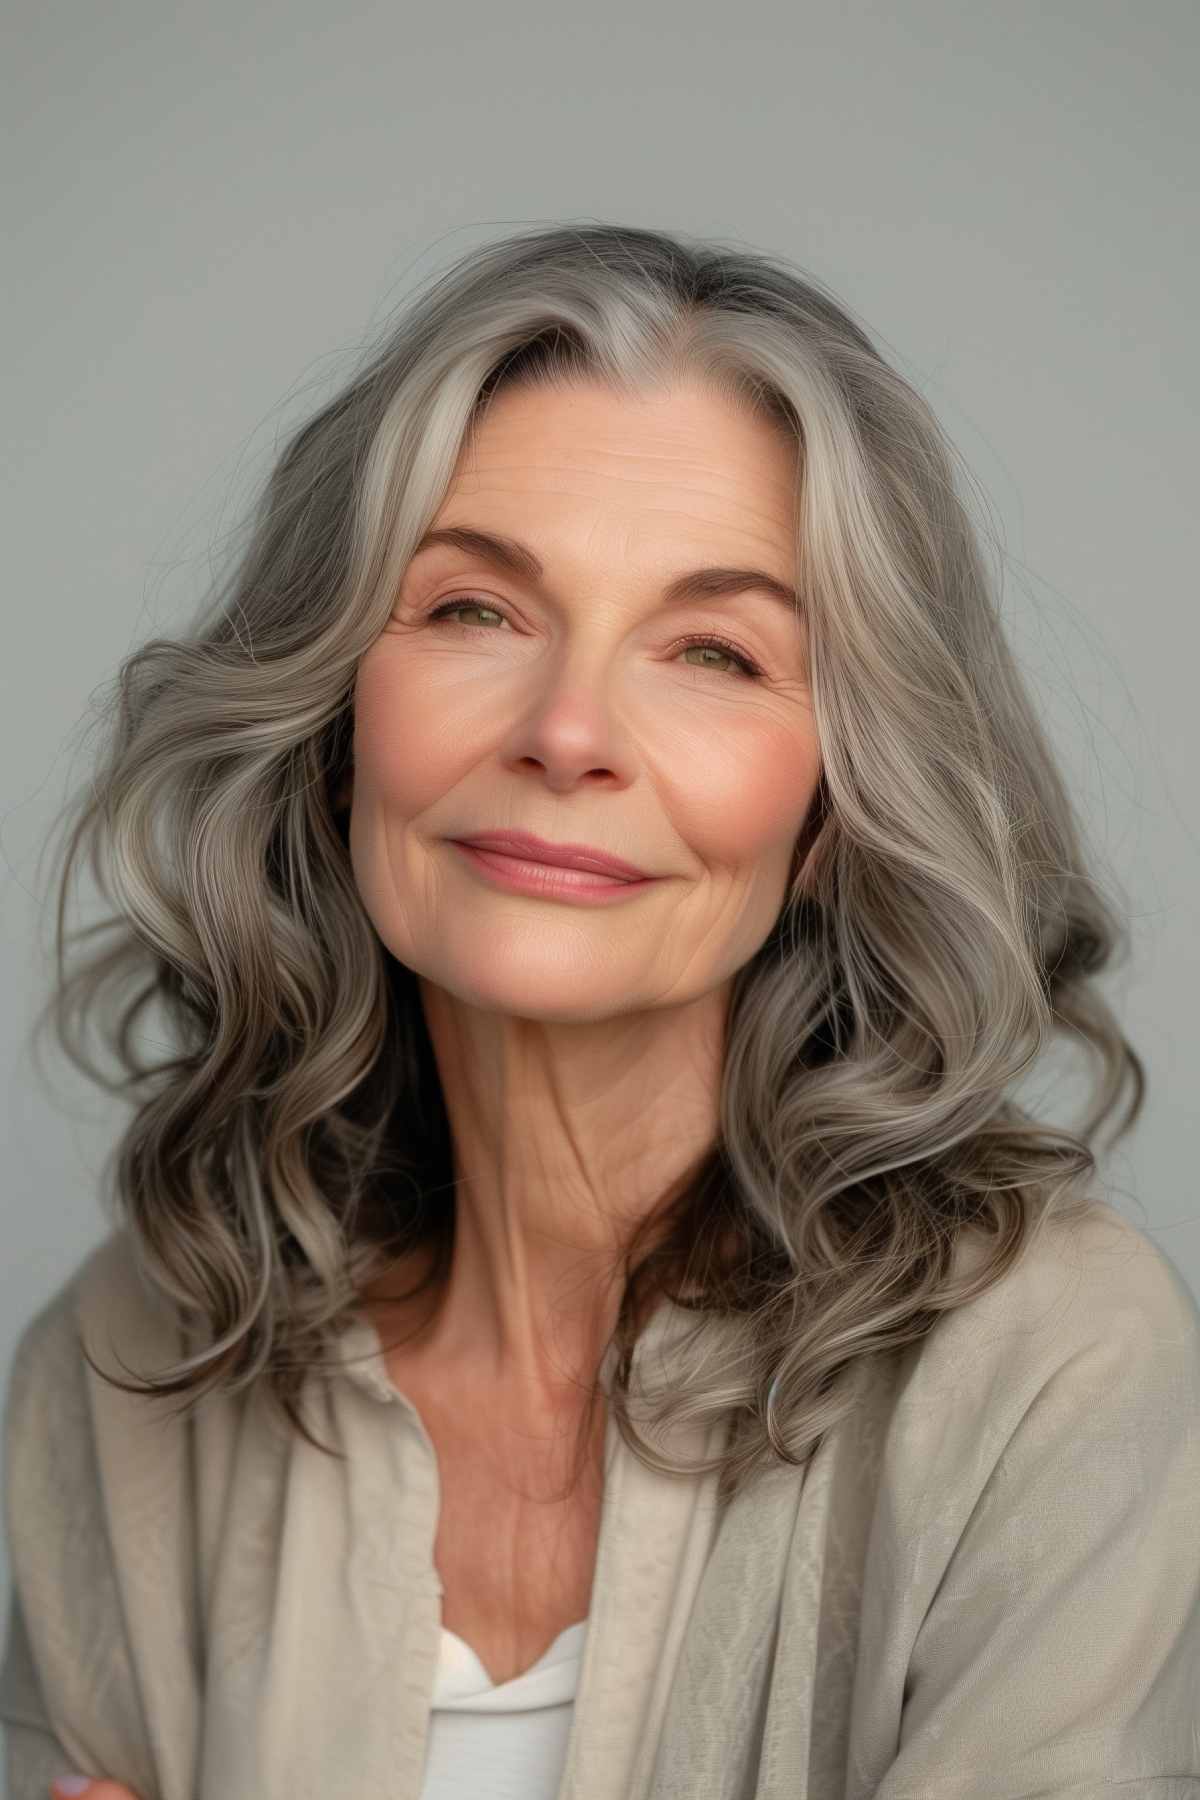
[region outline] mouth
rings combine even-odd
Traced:
[[[636,866],[597,847],[575,843],[557,843],[521,831],[504,830],[476,834],[451,840],[470,848],[520,860],[524,863],[577,871],[614,881],[641,882],[652,878]]]
[[[530,860],[463,840],[447,840],[476,877],[492,887],[544,901],[597,906],[628,901],[657,885],[657,877],[633,878],[596,872],[590,869]]]

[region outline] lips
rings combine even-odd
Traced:
[[[645,872],[628,862],[595,847],[574,843],[555,843],[521,831],[504,830],[477,834],[456,839],[460,843],[529,861],[576,869],[624,880],[647,880]]]

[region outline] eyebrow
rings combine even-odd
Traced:
[[[439,545],[449,546],[482,559],[517,579],[538,583],[544,576],[544,565],[531,548],[515,539],[468,526],[460,525],[430,529],[422,538],[412,556]],[[663,593],[666,604],[714,598],[754,590],[762,591],[795,612],[800,608],[796,589],[759,569],[715,566],[695,569],[674,578]]]

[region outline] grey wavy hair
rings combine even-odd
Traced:
[[[917,1341],[947,1312],[1000,1281],[1047,1221],[1088,1211],[1096,1132],[1132,1090],[1111,1142],[1131,1127],[1143,1104],[1144,1069],[1093,979],[1125,945],[1125,920],[1086,865],[1073,807],[1008,646],[953,452],[928,406],[824,286],[765,254],[653,230],[591,224],[525,230],[469,252],[419,291],[337,394],[288,440],[248,518],[247,543],[186,636],[149,640],[120,665],[104,717],[109,733],[95,773],[74,803],[57,898],[57,981],[42,1015],[73,1062],[136,1109],[112,1154],[113,1210],[128,1231],[141,1272],[200,1335],[169,1369],[116,1386],[184,1401],[257,1384],[313,1444],[296,1402],[306,1373],[327,1359],[363,1288],[405,1251],[433,1248],[424,1287],[446,1279],[454,1225],[454,1171],[446,1115],[414,975],[384,949],[356,891],[340,794],[351,763],[355,670],[386,621],[407,562],[445,495],[464,442],[493,394],[515,383],[599,382],[626,396],[697,378],[787,432],[797,451],[797,567],[822,772],[778,925],[733,982],[717,1139],[623,1248],[610,1403],[621,1434],[646,1466],[671,1473],[718,1467],[725,1496],[777,1463],[801,1466],[851,1405],[855,1365]],[[1095,1073],[1089,1113],[1076,1133],[1036,1120],[1008,1091],[1057,1033],[1082,1046]],[[628,1407],[631,1358],[647,1299],[667,1292],[691,1313],[681,1376],[639,1426]],[[116,915],[78,935],[117,934],[68,975],[63,915],[73,866],[84,851]],[[720,1417],[735,1421],[718,1462],[686,1463],[661,1443],[667,1430]],[[155,1000],[174,1031],[174,1055],[140,1063],[133,1028]],[[123,1073],[114,1081],[87,1055],[82,1031],[94,1013]],[[950,1266],[965,1231],[980,1231],[987,1255],[968,1275]]]

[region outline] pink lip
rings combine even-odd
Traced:
[[[454,840],[461,843],[534,862],[582,870],[624,880],[648,880],[643,871],[631,864],[594,847],[572,843],[555,843],[524,832],[505,830],[478,834]]]

